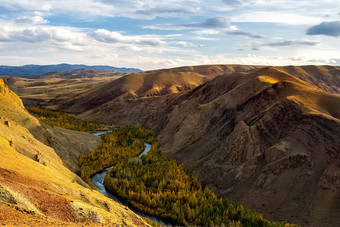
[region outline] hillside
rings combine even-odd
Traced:
[[[131,124],[143,125],[158,132],[162,153],[186,165],[206,184],[210,186],[216,193],[264,214],[264,217],[279,221],[287,221],[304,225],[336,226],[340,223],[336,213],[340,213],[339,201],[339,183],[340,111],[339,80],[339,67],[324,66],[278,67],[250,67],[233,66],[198,66],[154,71],[130,75],[93,90],[68,103],[62,103],[59,107],[68,111],[81,112],[85,110],[79,117],[100,119],[107,123],[118,125]],[[168,88],[182,86],[192,84],[184,89],[173,90]],[[285,71],[300,72],[293,75]],[[196,70],[208,75],[199,74]]]
[[[183,92],[192,89],[197,86],[218,76],[236,73],[250,73],[265,67],[261,66],[233,65],[203,65],[201,66],[191,66],[168,69],[157,70],[140,73],[131,74],[119,80],[108,83],[102,86],[93,86],[92,90],[81,91],[72,93],[67,96],[59,96],[44,105],[49,107],[49,108],[81,113],[87,110],[92,110],[97,107],[105,104],[105,106],[115,105],[122,100],[132,99],[149,98],[157,99],[158,97]],[[286,72],[291,73],[295,76],[328,92],[340,94],[340,67],[330,66],[285,66],[283,67],[271,67]],[[104,116],[99,118],[106,119]],[[12,88],[17,91],[15,87]]]
[[[91,224],[123,225],[142,226],[146,224],[130,211],[97,192],[90,189],[79,177],[69,170],[62,164],[71,165],[77,162],[77,152],[83,154],[96,147],[100,141],[96,137],[79,133],[74,133],[69,130],[57,130],[42,124],[26,111],[19,97],[14,93],[0,79],[0,189],[0,223],[6,225],[47,225],[76,226],[80,223]],[[42,143],[53,144],[56,148],[54,149]],[[79,147],[80,140],[84,145]],[[72,143],[70,138],[74,138]]]
[[[168,70],[159,70],[135,74],[130,74],[102,86],[97,87],[87,92],[84,92],[80,95],[73,95],[71,101],[62,97],[57,97],[49,102],[47,105],[53,105],[60,106],[57,108],[72,112],[80,112],[97,107],[107,102],[115,102],[115,103],[129,99],[133,100],[137,99],[157,97],[168,95],[175,94],[192,89],[203,83],[206,79],[206,77],[198,73],[192,72],[168,72]]]
[[[200,87],[177,98],[172,105],[171,111],[166,109],[167,117],[163,120],[164,124],[159,128],[163,153],[183,163],[195,172],[203,182],[213,188],[218,194],[243,204],[247,207],[258,211],[275,220],[287,220],[304,225],[325,226],[335,226],[339,224],[337,214],[340,210],[339,203],[339,167],[340,157],[338,148],[340,147],[340,96],[327,93],[288,74],[269,68],[245,75],[237,74],[218,77]]]
[[[37,104],[42,104],[52,109],[57,109],[79,113],[96,107],[119,97],[125,99],[145,97],[157,97],[175,93],[179,93],[197,86],[218,76],[231,74],[236,72],[241,73],[249,73],[265,67],[263,66],[231,65],[204,65],[200,66],[193,66],[156,70],[147,72],[131,74],[126,78],[113,82],[111,81],[125,75],[124,73],[101,70],[81,69],[63,73],[50,73],[38,76],[33,76],[29,78],[2,76],[6,84],[21,97],[26,105]],[[272,67],[291,74],[328,92],[340,94],[340,67],[332,66],[286,66],[282,67]]]
[[[293,66],[275,67],[276,69],[284,71],[295,76],[316,86],[328,92],[340,94],[340,67],[334,66],[318,66],[311,65],[307,66]]]
[[[0,76],[10,88],[18,94],[22,99],[25,105],[39,104],[43,104],[53,98],[60,96],[68,100],[70,95],[78,95],[79,92],[83,93],[92,88],[100,86],[127,74],[126,73],[103,70],[89,69],[78,69],[69,72],[59,73],[49,73],[37,76],[32,76],[27,78],[10,76]]]
[[[13,66],[6,66],[4,65],[0,66],[0,75],[13,76],[24,77],[36,75],[40,75],[53,72],[59,72],[59,73],[80,69],[94,69],[114,71],[122,72],[127,73],[141,72],[141,70],[140,69],[132,68],[121,68],[109,66],[101,65],[90,66],[86,65],[79,65],[63,64],[60,64],[56,65],[35,65]]]

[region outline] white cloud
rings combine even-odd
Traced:
[[[222,0],[223,3],[230,6],[234,7],[238,7],[248,5],[252,5],[256,3],[258,1],[254,0]]]
[[[288,59],[291,59],[292,61],[299,62],[306,62],[314,64],[335,64],[338,62],[334,59],[328,58],[324,59],[320,58],[312,58],[307,56],[301,55],[297,56],[293,56]]]
[[[46,12],[72,12],[76,15],[84,16],[115,17],[124,17],[144,19],[151,19],[158,16],[165,17],[173,17],[195,15],[202,11],[200,6],[203,1],[189,0],[178,1],[178,0],[163,1],[150,0],[146,2],[133,0],[117,0],[113,1],[99,0],[84,0],[80,1],[74,0],[63,1],[55,0],[44,1],[38,0],[2,0],[2,7],[12,10],[16,10],[21,9],[34,11],[35,10]]]
[[[280,12],[272,11],[274,12],[264,11],[257,11],[255,12],[251,12],[241,13],[237,15],[231,17],[232,21],[235,22],[260,22],[281,23],[295,25],[310,25],[320,23],[324,18],[320,17],[304,15],[302,15],[291,13]]]
[[[206,19],[202,22],[195,22],[183,24],[177,24],[179,25],[173,24],[157,24],[145,26],[143,28],[149,29],[164,30],[197,30],[204,31],[202,30],[210,31],[214,31],[229,30],[235,26],[231,26],[230,20],[226,18],[222,17],[216,17],[214,18],[208,18]]]
[[[118,32],[114,31],[109,31],[105,29],[96,29],[91,35],[94,39],[101,42],[112,43],[118,43],[131,44],[141,46],[160,46],[165,43],[159,38],[154,37],[146,35],[144,36],[124,36]]]
[[[171,43],[173,43],[173,44],[185,47],[192,47],[197,46],[192,43],[184,41],[175,41]]]
[[[231,13],[236,10],[238,10],[233,18],[233,21],[276,22],[292,24],[299,23],[316,24],[322,22],[318,19],[324,17],[324,15],[333,15],[335,9],[340,7],[340,1],[336,0],[322,0],[318,1],[312,0],[302,0],[298,1],[292,0],[222,0],[218,1],[212,0],[170,0],[166,1],[150,0],[146,1],[130,0],[84,0],[80,1],[76,0],[70,0],[66,1],[54,0],[45,1],[39,0],[1,0],[1,7],[14,11],[17,10],[32,11],[40,11],[44,13],[66,13],[76,15],[83,18],[98,17],[123,17],[145,19],[152,19],[157,17],[170,18],[174,18],[205,15],[216,16],[215,12],[226,12]]]
[[[81,32],[76,29],[69,27],[60,27],[41,25],[42,26],[36,25],[22,26],[14,25],[10,23],[0,23],[1,26],[0,31],[0,42],[31,43],[41,43],[40,48],[44,48],[43,42],[63,43],[64,47],[66,42],[70,44],[68,46],[72,45],[76,45],[80,46],[89,44],[89,40],[86,34]]]
[[[28,24],[45,24],[49,22],[42,17],[37,15],[35,16],[30,17],[26,16],[18,17],[15,21],[15,23],[23,25]]]
[[[119,66],[138,67],[146,69],[198,64],[232,63],[245,64],[300,64],[316,62],[327,62],[334,65],[334,59],[340,59],[339,48],[339,39],[326,36],[320,36],[306,37],[305,32],[308,27],[332,20],[339,20],[336,9],[340,8],[340,0],[302,0],[298,1],[288,0],[174,0],[162,1],[150,0],[146,1],[130,0],[84,0],[80,1],[72,0],[65,1],[55,0],[44,1],[40,0],[0,0],[3,11],[0,20],[0,48],[1,64],[8,64],[20,62],[26,64],[34,63],[41,64],[57,63],[61,62],[93,64],[106,64]],[[67,15],[69,21],[60,21],[68,26],[58,26],[54,25],[63,15]],[[240,56],[241,54],[256,53],[250,48],[259,49],[256,56]],[[284,23],[284,25],[277,25],[269,24],[265,26],[256,22],[277,23]],[[155,29],[154,34],[150,34],[149,29]],[[97,22],[93,23],[80,24],[83,22]],[[236,49],[243,49],[242,53]],[[274,30],[267,29],[272,26]],[[101,27],[102,20],[105,24]],[[173,34],[176,29],[178,34]],[[278,36],[276,41],[273,36]],[[330,15],[329,19],[324,17]]]

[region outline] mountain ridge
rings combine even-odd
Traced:
[[[142,72],[142,70],[134,68],[116,67],[104,65],[95,65],[91,66],[79,64],[73,64],[75,65],[63,63],[62,64],[52,65],[30,65],[16,66],[12,66],[0,65],[0,75],[9,76],[30,77],[28,76],[40,75],[53,72],[65,72],[74,70],[79,69],[98,69],[105,70],[122,72],[129,73],[138,72]]]

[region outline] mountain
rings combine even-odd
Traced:
[[[168,95],[175,94],[190,90],[220,75],[231,73],[236,71],[241,72],[248,72],[260,68],[260,66],[223,65],[213,65],[209,66],[195,66],[156,70],[140,73],[130,74],[114,82],[109,83],[104,86],[99,86],[81,94],[75,94],[71,97],[67,99],[63,97],[57,97],[46,104],[46,106],[56,105],[53,107],[71,112],[82,113],[87,110],[91,110],[103,104],[108,105],[115,105],[121,102],[125,103],[125,100],[146,98],[157,99]],[[108,122],[104,116],[105,114],[100,119]],[[107,116],[112,113],[107,112]],[[133,119],[133,117],[128,119]]]
[[[139,74],[131,74],[99,87],[73,97],[72,101],[57,98],[52,100],[52,105],[64,110],[80,113],[79,118],[95,118],[114,125],[135,124],[150,128],[157,131],[162,153],[178,161],[186,166],[217,194],[264,214],[264,218],[314,226],[339,226],[340,198],[340,155],[339,151],[340,143],[340,67],[326,66],[292,66],[278,67],[223,65],[215,66],[196,66],[146,72]]]
[[[59,108],[72,112],[83,112],[88,109],[92,109],[101,105],[107,102],[115,102],[120,100],[135,99],[158,97],[161,96],[175,94],[192,89],[203,83],[206,79],[206,77],[198,73],[192,72],[168,72],[168,70],[159,70],[142,73],[130,74],[118,79],[114,82],[112,81],[102,86],[95,87],[87,92],[83,92],[79,95],[75,93],[70,99],[60,96],[53,99],[48,103],[49,105],[54,104],[59,105],[63,104],[65,106]]]
[[[255,210],[274,220],[286,220],[303,225],[324,226],[336,226],[340,223],[337,214],[340,210],[339,202],[340,124],[340,96],[326,92],[287,73],[269,67],[249,74],[236,74],[219,77],[175,99],[170,108],[159,115],[166,115],[160,122],[164,122],[158,129],[163,152],[193,170],[200,179],[220,195],[234,202],[242,203],[245,207]]]
[[[69,99],[69,94],[76,95],[80,92],[82,93],[92,88],[111,82],[111,81],[126,75],[127,73],[113,71],[93,69],[78,69],[67,72],[59,73],[49,73],[37,76],[24,77],[4,76],[0,76],[10,88],[16,92],[22,99],[25,105],[39,104],[43,104],[53,98],[60,96],[66,99]]]
[[[65,72],[74,70],[79,69],[97,69],[122,72],[127,73],[143,72],[142,71],[142,70],[134,68],[123,68],[125,67],[119,68],[110,66],[100,65],[89,66],[87,65],[79,65],[63,64],[60,64],[56,65],[35,65],[13,66],[6,66],[4,65],[0,66],[0,75],[15,76],[24,77],[36,75],[40,75],[52,72]]]
[[[52,128],[40,122],[26,111],[19,97],[8,88],[0,78],[0,200],[0,221],[2,225],[39,226],[47,226],[54,225],[63,226],[94,225],[116,225],[147,226],[134,213],[98,192],[93,190],[74,173],[67,168],[73,166],[73,171],[77,171],[77,160],[79,156],[98,146],[100,139],[91,135],[64,129]]]

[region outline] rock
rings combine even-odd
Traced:
[[[7,119],[5,122],[4,120],[4,124],[9,127],[10,127],[10,123]]]

